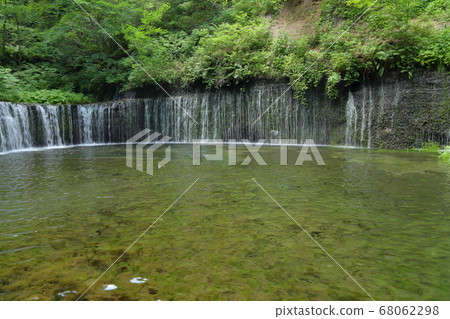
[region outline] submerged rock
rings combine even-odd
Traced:
[[[57,293],[57,295],[61,297],[65,297],[69,294],[76,294],[77,292],[78,291],[72,290],[74,291],[68,290],[66,291],[65,291]]]
[[[107,284],[109,285],[104,285],[103,288],[103,290],[108,291],[114,290],[117,289],[117,286],[113,284]]]
[[[147,278],[139,277],[134,277],[136,278],[132,278],[130,281],[130,283],[141,284],[141,283],[145,283],[147,280]]]

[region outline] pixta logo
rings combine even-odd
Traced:
[[[288,165],[288,146],[298,146],[296,139],[288,139],[270,140],[260,139],[257,143],[253,144],[248,140],[243,139],[242,142],[249,154],[240,164],[242,166],[247,166],[254,160],[258,165],[263,166],[267,165],[261,154],[259,152],[262,146],[267,145],[278,146],[280,149],[280,165],[284,166]],[[193,147],[193,165],[200,165],[202,156],[208,161],[224,161],[224,154],[223,150],[224,144],[222,140],[209,140],[203,139],[201,140],[194,140]],[[320,153],[313,140],[307,139],[303,145],[294,165],[300,166],[309,161],[316,161],[317,165],[323,166],[325,163]],[[236,140],[231,140],[227,143],[228,147],[228,165],[233,166],[238,165],[237,161],[236,146],[237,145]],[[211,144],[216,146],[216,150],[215,154],[203,154],[201,151],[201,146]],[[269,141],[269,145],[265,143]]]
[[[153,155],[155,151],[163,146],[173,138],[166,136],[162,137],[160,140],[156,140],[161,136],[161,133],[156,132],[145,138],[143,138],[150,133],[150,129],[145,129],[131,138],[126,142],[126,165],[131,168],[133,168],[133,154],[134,145],[136,145],[136,170],[144,172],[144,149],[146,149],[146,160],[147,164],[146,171],[147,174],[153,176],[154,172],[154,160]],[[165,150],[165,156],[163,160],[158,162],[158,169],[160,169],[166,165],[171,161],[171,147],[167,146]],[[147,148],[145,147],[150,146]]]
[[[154,160],[153,156],[155,151],[163,146],[173,138],[165,136],[157,140],[162,134],[156,132],[147,137],[150,131],[149,129],[145,129],[131,138],[126,143],[126,166],[133,168],[133,162],[134,146],[136,146],[136,169],[144,173],[144,149],[146,149],[146,163],[147,161],[146,173],[150,175],[154,175]],[[224,161],[224,145],[228,146],[228,165],[232,166],[238,165],[236,152],[238,144],[236,140],[231,140],[226,143],[220,139],[199,139],[193,141],[193,166],[201,165],[202,156],[208,161]],[[240,164],[242,166],[248,166],[253,160],[258,165],[263,166],[268,165],[259,152],[262,146],[267,145],[278,146],[280,149],[280,165],[284,166],[288,165],[288,146],[293,146],[298,147],[297,140],[290,139],[286,140],[281,139],[275,140],[268,140],[262,139],[254,144],[247,140],[242,140],[241,144],[246,148],[248,154]],[[294,165],[302,165],[308,161],[315,161],[317,165],[326,165],[320,153],[313,140],[308,139],[302,146],[299,154]],[[164,159],[157,164],[159,170],[171,161],[171,146],[166,146]],[[208,145],[215,145],[216,149],[215,154],[205,154],[201,152],[201,147]]]

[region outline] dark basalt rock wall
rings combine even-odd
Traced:
[[[353,96],[355,109],[351,109],[351,102],[347,101],[347,126],[351,127],[347,138],[352,145],[394,149],[416,147],[420,147],[423,142],[434,141],[444,145],[449,144],[450,132],[450,111],[449,78],[448,73],[440,73],[428,70],[418,70],[410,80],[405,74],[391,73],[381,78],[363,80],[351,90]],[[356,119],[349,116],[352,111],[356,113]]]

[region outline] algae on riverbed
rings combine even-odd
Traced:
[[[0,237],[0,299],[5,300],[74,300],[152,223],[158,218],[183,191],[199,177],[198,183],[163,216],[82,298],[88,300],[365,300],[369,297],[321,250],[253,181],[253,177],[322,245],[377,300],[426,300],[447,299],[450,294],[448,279],[450,182],[450,169],[432,153],[383,151],[333,148],[319,148],[327,166],[318,166],[310,162],[300,166],[293,165],[300,149],[289,148],[289,166],[279,166],[279,148],[267,147],[260,152],[269,166],[228,166],[226,162],[204,162],[199,166],[192,166],[192,145],[172,145],[172,162],[152,176],[125,167],[125,146],[86,147],[12,154],[0,156]],[[248,155],[243,148],[238,148],[238,164]],[[134,284],[129,281],[136,277],[148,278],[143,284]],[[105,292],[104,285],[116,285],[117,289]],[[163,151],[155,156],[164,157]]]

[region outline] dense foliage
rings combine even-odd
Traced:
[[[325,80],[328,95],[335,98],[338,88],[356,81],[364,73],[377,73],[381,75],[388,70],[396,69],[411,75],[416,67],[435,67],[446,71],[450,63],[449,0],[380,0],[372,7],[372,0],[320,0],[320,14],[310,27],[314,32],[293,37],[282,32],[275,37],[270,29],[285,0],[76,0],[90,15],[84,13],[74,0],[0,0],[0,100],[49,103],[78,103],[109,98],[120,91],[153,83],[187,85],[197,82],[213,87],[243,83],[253,78],[290,79],[299,96],[310,86]],[[301,6],[302,0],[288,0]],[[341,36],[350,27],[350,31]]]

